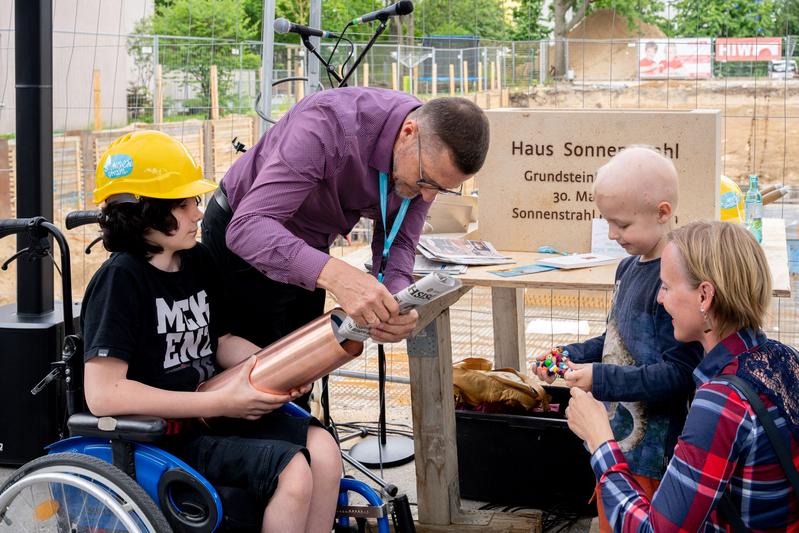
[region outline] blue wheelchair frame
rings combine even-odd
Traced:
[[[213,532],[221,525],[223,517],[223,511],[221,499],[211,484],[200,474],[190,466],[171,454],[154,446],[142,443],[135,443],[134,448],[136,481],[145,491],[161,510],[165,507],[159,496],[159,483],[164,473],[172,469],[181,469],[194,478],[212,495],[216,513],[212,514],[217,518],[212,526],[208,531]],[[47,449],[49,454],[72,452],[92,456],[112,464],[114,463],[111,445],[107,439],[77,436],[67,438],[50,445]]]
[[[160,491],[162,477],[167,472],[175,469],[182,470],[203,487],[211,497],[215,510],[211,515],[215,518],[214,524],[207,531],[212,532],[217,530],[222,523],[224,512],[221,498],[211,483],[192,467],[170,453],[150,444],[132,442],[135,466],[135,479],[161,510],[175,502],[163,502]],[[95,437],[73,436],[49,445],[47,449],[49,454],[71,452],[92,456],[112,464],[114,460],[111,442],[107,439]],[[370,506],[382,509],[382,516],[377,517],[378,533],[390,533],[389,522],[384,502],[377,492],[364,482],[350,478],[341,478],[338,500],[339,508],[349,506],[349,493],[354,492],[363,497]],[[294,404],[286,404],[282,410],[290,416],[307,417],[312,415]],[[349,516],[337,516],[336,520],[339,526],[349,528]]]
[[[78,434],[51,444],[47,448],[49,454],[72,452],[94,457],[115,466],[135,480],[169,519],[170,513],[165,512],[171,504],[172,517],[181,515],[174,501],[164,502],[164,498],[172,499],[165,487],[165,475],[187,484],[202,496],[207,504],[208,517],[199,524],[191,524],[191,531],[211,533],[217,530],[223,522],[224,511],[220,494],[200,473],[170,453],[144,441],[154,441],[164,432],[165,422],[158,417],[105,417],[113,420],[114,430],[108,430],[106,436],[99,418],[82,412],[84,404],[80,366],[82,362],[81,340],[74,333],[74,322],[72,310],[70,255],[68,243],[59,229],[42,217],[0,220],[0,238],[17,233],[28,232],[35,244],[29,249],[17,253],[15,257],[27,252],[43,255],[49,252],[50,243],[45,237],[49,233],[59,245],[62,278],[64,329],[64,349],[59,360],[51,363],[52,371],[31,391],[34,395],[55,380],[62,384],[65,396],[65,410],[69,418],[70,432],[75,433],[73,425],[78,428]],[[389,533],[389,507],[375,490],[361,481],[345,477],[340,482],[338,505],[358,520],[371,516],[376,518],[379,533]],[[66,219],[67,230],[88,223],[97,223],[98,211],[71,212]],[[309,413],[290,402],[281,408],[288,416],[309,417]],[[369,506],[349,506],[349,492],[357,493],[367,501]],[[336,525],[349,529],[350,516],[340,515],[337,509]],[[129,432],[115,429],[126,424],[133,429]],[[61,498],[68,499],[69,491],[64,491]],[[66,428],[59,428],[61,436],[66,433]],[[72,425],[74,419],[82,420]]]

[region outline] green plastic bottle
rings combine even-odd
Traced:
[[[758,243],[762,242],[762,196],[759,191],[758,176],[753,174],[749,176],[749,188],[745,196],[744,204],[745,220],[745,224],[747,228],[755,237]]]

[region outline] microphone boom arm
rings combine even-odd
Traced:
[[[378,37],[384,32],[387,27],[388,15],[384,17],[379,18],[380,24],[373,35],[358,56],[355,61],[346,74],[343,79],[336,76],[336,79],[340,81],[339,87],[344,87],[349,79],[361,62],[367,53],[374,44]]]
[[[325,68],[328,73],[333,76],[335,80],[339,82],[339,87],[345,86],[344,82],[341,77],[336,70],[332,68],[328,62],[324,60],[321,56],[317,51],[315,46],[311,42],[308,36],[302,36],[302,41],[305,48],[315,56]]]

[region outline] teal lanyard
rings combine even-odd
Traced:
[[[388,232],[386,226],[386,219],[388,188],[388,175],[384,172],[380,172],[380,202],[382,221],[384,232],[384,244],[381,261],[377,278],[382,284],[384,272],[389,256],[390,249],[403,221],[410,203],[412,199],[404,198],[400,206],[391,228]]]

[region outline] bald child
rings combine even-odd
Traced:
[[[565,376],[567,384],[590,392],[599,400],[610,402],[609,411],[613,431],[638,482],[650,497],[654,494],[684,424],[690,392],[695,388],[691,373],[703,354],[699,343],[684,344],[674,339],[672,319],[656,299],[660,290],[660,255],[667,242],[678,200],[678,176],[672,161],[651,148],[635,146],[623,150],[598,171],[594,185],[594,198],[600,213],[608,222],[610,239],[617,241],[631,256],[621,262],[616,273],[613,299],[604,335],[564,347],[574,363]],[[598,499],[601,531],[611,531]]]

